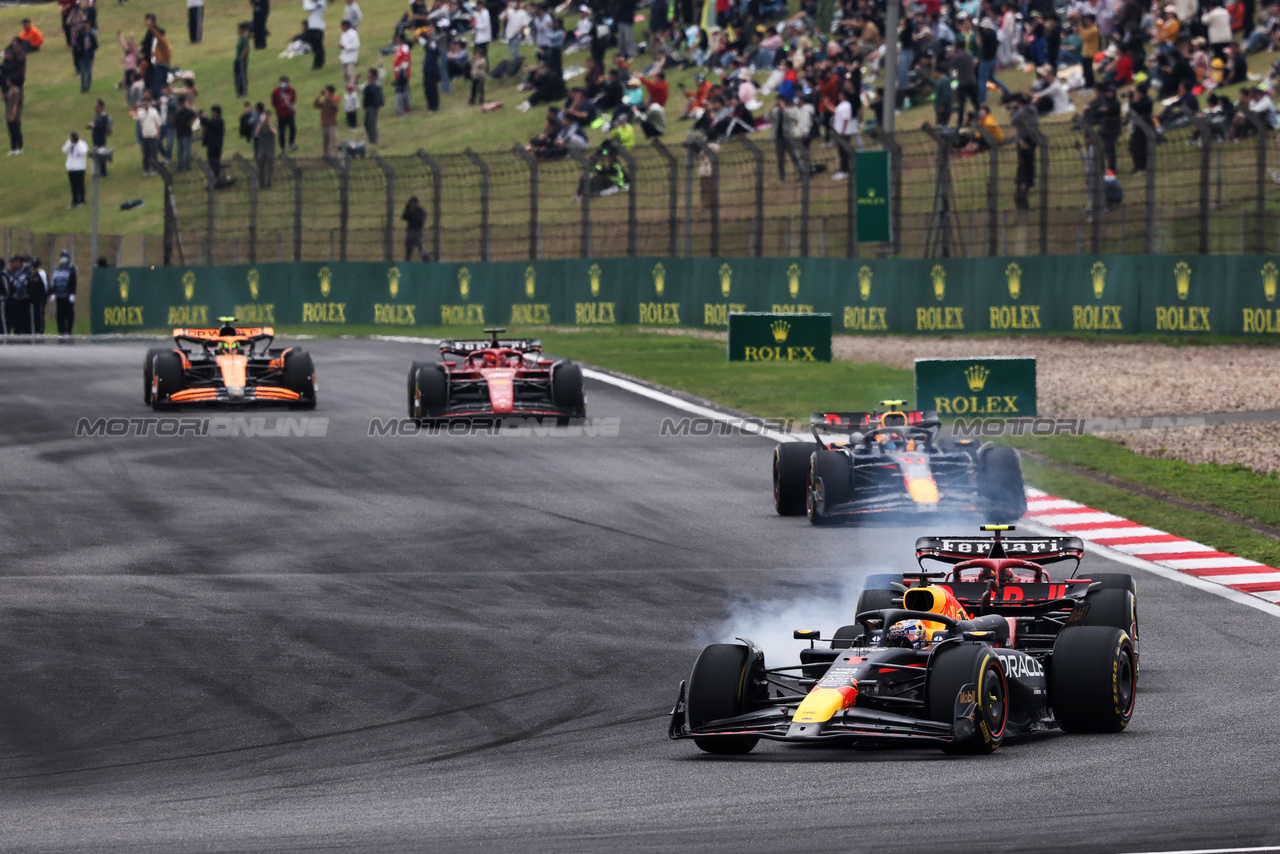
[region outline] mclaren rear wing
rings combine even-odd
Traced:
[[[176,343],[185,340],[202,342],[215,341],[225,336],[220,328],[174,328],[172,334]],[[274,329],[270,327],[236,327],[233,334],[250,341],[255,341],[265,339],[270,340],[274,339]]]

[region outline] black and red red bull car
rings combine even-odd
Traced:
[[[810,418],[814,442],[783,442],[775,446],[773,464],[773,493],[776,512],[786,516],[805,514],[814,525],[931,513],[968,514],[1001,522],[1014,522],[1026,512],[1025,491],[1019,453],[1013,448],[980,443],[974,439],[939,440],[941,424],[935,411],[907,411],[902,400],[880,401],[886,409],[869,412],[814,412]]]
[[[236,327],[234,317],[222,317],[220,328],[177,328],[173,329],[174,347],[149,349],[144,360],[144,401],[158,410],[189,406],[243,406],[286,405],[292,408],[310,409],[316,406],[317,390],[314,366],[310,354],[297,347],[271,348],[275,333],[271,327]]]
[[[541,342],[535,339],[502,339],[498,337],[506,329],[496,328],[483,330],[492,337],[487,340],[445,340],[440,345],[440,362],[413,362],[408,373],[408,409],[410,418],[424,420],[451,419],[480,419],[517,416],[534,417],[554,417],[559,421],[586,417],[586,399],[582,369],[571,361],[543,359]]]
[[[709,753],[747,753],[763,739],[801,744],[876,743],[933,744],[951,752],[990,753],[1008,737],[1059,729],[1077,732],[1120,732],[1128,726],[1135,707],[1138,667],[1135,587],[1128,575],[1099,574],[1076,578],[1084,546],[1074,537],[1002,538],[1006,526],[983,526],[996,537],[925,537],[916,542],[921,571],[897,576],[873,576],[860,599],[855,620],[824,639],[818,630],[795,631],[795,638],[811,642],[794,665],[766,668],[763,650],[749,640],[705,647],[680,689],[668,729],[671,739],[690,739]],[[1051,579],[1045,565],[1074,559],[1077,567],[1068,578]],[[923,561],[932,559],[951,566],[946,572],[927,572]]]

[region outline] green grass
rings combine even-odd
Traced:
[[[1028,482],[1051,494],[1080,502],[1093,508],[1125,517],[1135,522],[1172,533],[1213,547],[1220,550],[1272,566],[1280,566],[1280,541],[1240,524],[1229,523],[1211,514],[1173,506],[1158,500],[1099,483],[1088,478],[1025,459],[1023,465]]]

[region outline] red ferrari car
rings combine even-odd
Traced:
[[[555,417],[561,422],[584,417],[586,401],[582,369],[569,360],[549,360],[541,357],[541,342],[534,339],[503,340],[498,337],[506,329],[496,328],[483,330],[492,337],[488,340],[446,340],[440,344],[441,361],[412,363],[408,373],[408,409],[410,418],[425,420],[503,416]]]

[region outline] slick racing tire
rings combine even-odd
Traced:
[[[981,643],[945,644],[935,652],[930,663],[926,683],[926,709],[931,720],[964,727],[955,740],[943,748],[947,753],[984,754],[996,750],[1002,742],[1008,724],[1009,704],[1008,684],[997,658],[988,645]],[[965,718],[972,704],[976,704],[972,724]]]
[[[851,489],[849,484],[850,468],[848,459],[842,452],[819,449],[811,454],[806,487],[806,508],[808,517],[812,525],[826,524],[832,521],[827,509],[849,501]]]
[[[153,360],[153,375],[156,381],[156,394],[152,396],[151,402],[153,409],[160,410],[176,405],[168,403],[169,397],[183,388],[183,365],[179,354],[171,350],[157,352]]]
[[[1063,630],[1055,641],[1049,667],[1048,699],[1060,727],[1067,732],[1120,732],[1126,728],[1131,719],[1136,699],[1137,671],[1133,644],[1127,632],[1108,626],[1072,626]]]
[[[860,625],[855,624],[843,626],[836,630],[832,637],[831,646],[832,649],[847,649],[853,646],[855,642],[860,640],[863,636],[865,632],[864,627]]]
[[[896,590],[877,588],[865,589],[858,597],[855,615],[867,612],[903,607],[902,602],[902,593]]]
[[[773,495],[776,513],[783,516],[802,516],[806,510],[806,489],[809,461],[814,445],[806,442],[777,443],[774,450],[772,471],[773,483]]]
[[[1014,523],[1025,514],[1027,507],[1024,481],[1018,452],[1011,447],[997,446],[985,449],[979,453],[977,479],[979,496],[983,500],[992,522],[1002,524]]]
[[[695,729],[710,722],[741,715],[752,710],[753,689],[751,651],[747,646],[739,644],[713,644],[705,648],[696,661],[689,681],[686,707],[689,726]],[[759,741],[758,737],[736,737],[695,738],[695,744],[703,751],[716,754],[744,754],[750,752]]]
[[[158,353],[171,352],[161,348],[152,348],[147,350],[144,360],[144,389],[143,398],[144,404],[150,404],[152,400],[153,370],[155,357]]]
[[[1088,573],[1086,577],[1099,586],[1094,590],[1103,590],[1118,589],[1127,590],[1136,596],[1136,584],[1131,575],[1116,573]]]
[[[569,361],[559,361],[551,367],[551,387],[552,401],[555,406],[572,410],[572,416],[585,417],[585,392],[584,381],[581,367]]]
[[[1133,645],[1135,664],[1137,665],[1140,646],[1136,597],[1130,590],[1122,587],[1105,588],[1090,591],[1085,598],[1087,609],[1078,626],[1101,626],[1115,628],[1125,632],[1131,639]],[[1127,578],[1118,574],[1117,578]]]
[[[411,391],[410,417],[425,420],[442,415],[448,406],[448,381],[444,368],[435,363],[422,363],[412,376],[413,387]]]
[[[408,417],[411,419],[417,417],[415,396],[416,388],[417,374],[419,370],[430,363],[416,361],[411,363],[407,376],[407,397]]]
[[[284,387],[301,395],[300,400],[290,405],[292,409],[315,409],[317,400],[314,365],[311,355],[304,350],[294,349],[285,354],[284,379]]]

